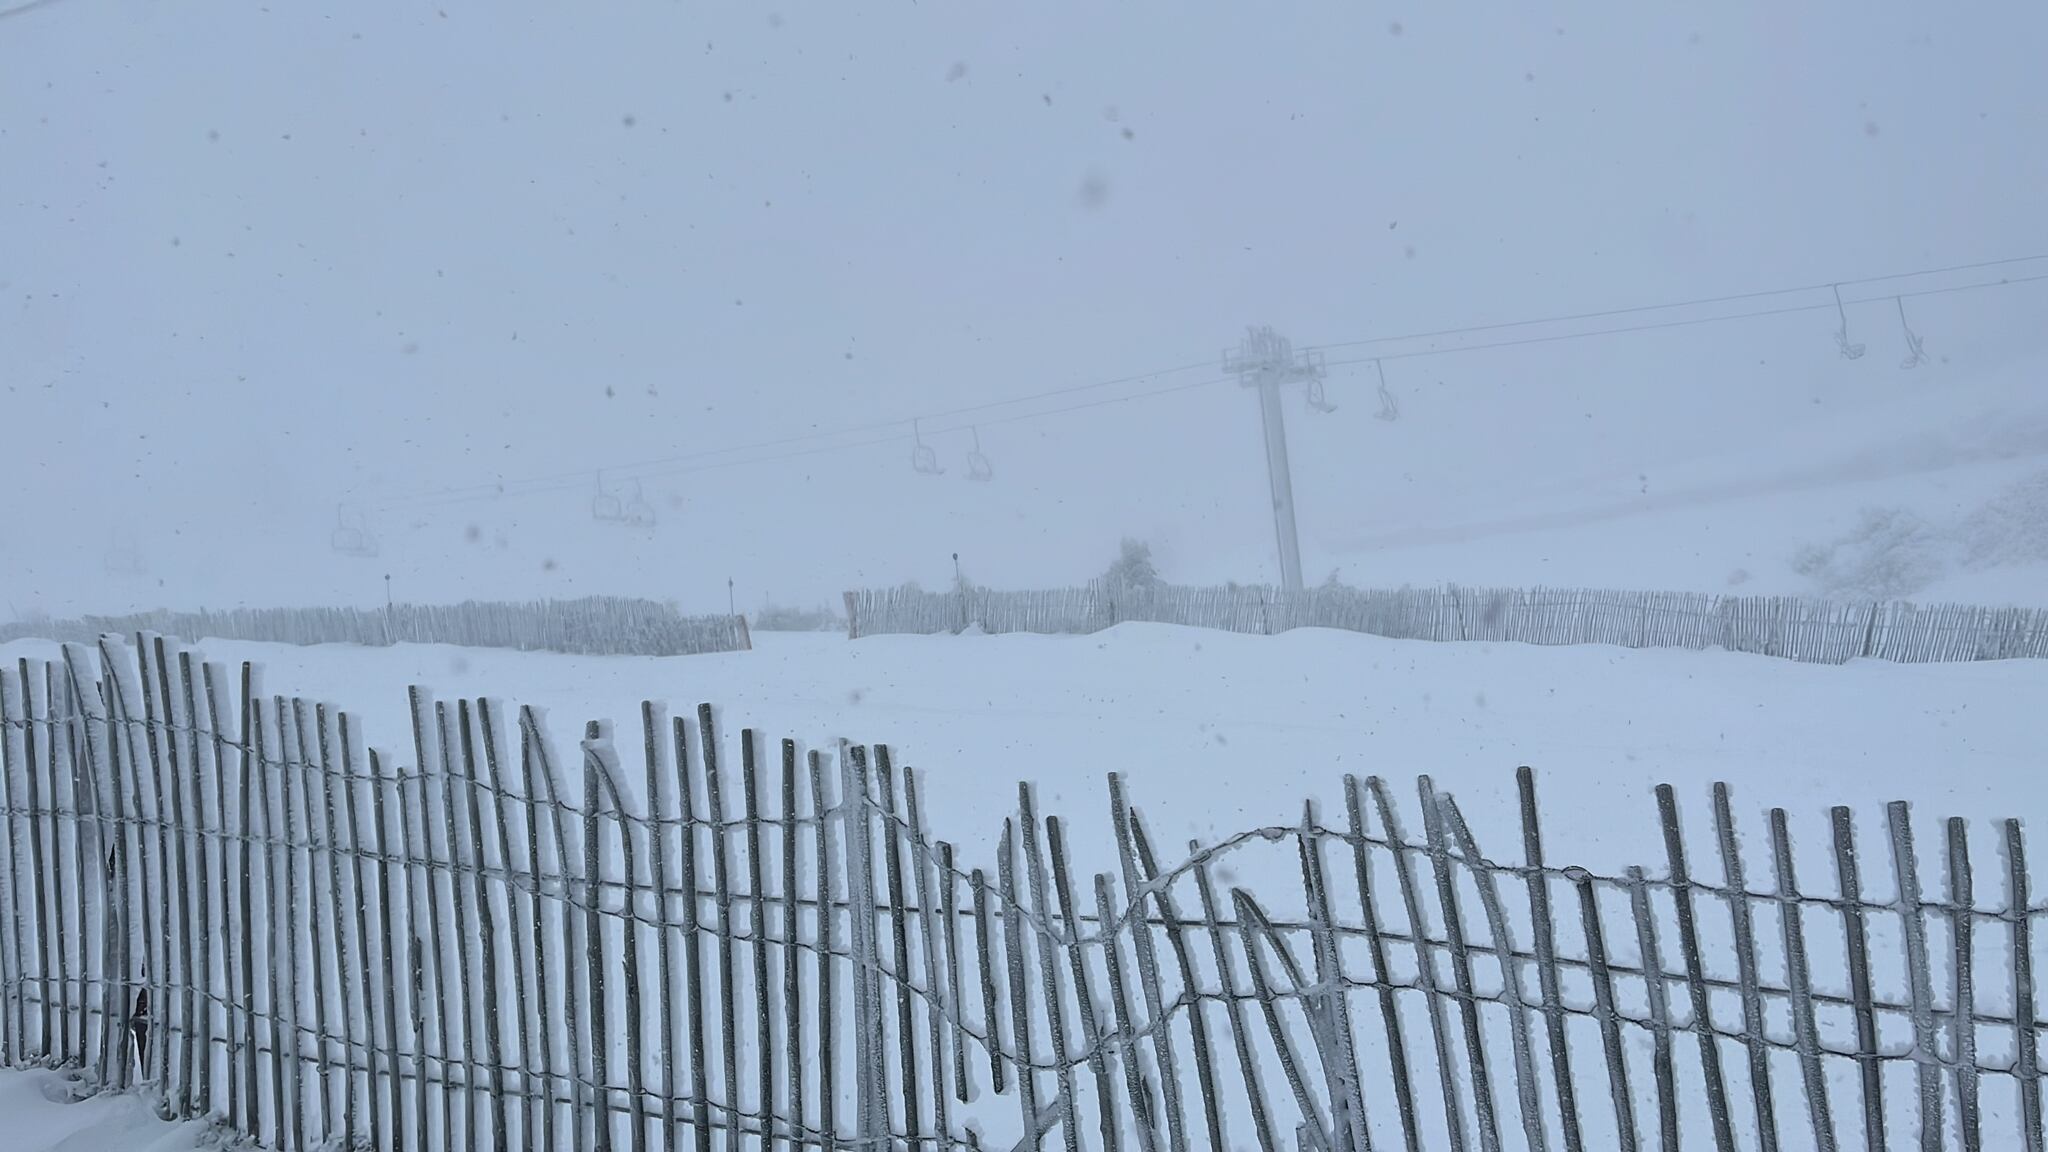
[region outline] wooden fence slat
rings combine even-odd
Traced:
[[[964,1005],[958,935],[960,915],[958,909],[955,849],[951,842],[942,841],[937,845],[942,930],[946,966],[948,974],[948,1001],[952,1010],[954,1098],[961,1103],[970,1103],[970,1054],[964,1022]],[[988,1026],[993,1037],[992,1022]]]
[[[1800,1063],[1816,1147],[1821,1152],[1833,1152],[1836,1147],[1826,1077],[1821,1064],[1821,1054],[1814,1016],[1799,892],[1794,871],[1786,813],[1782,808],[1773,808],[1769,818],[1794,1031],[1794,1044]]]
[[[1757,964],[1752,904],[1746,885],[1744,863],[1735,828],[1727,785],[1717,781],[1712,788],[1713,811],[1736,958],[1755,1125],[1758,1152],[1778,1152],[1778,1136],[1768,1037],[1765,1033],[1763,998]]]
[[[431,1011],[434,1018],[439,1089],[438,1102],[444,1146],[453,1147],[452,1076],[450,1069],[451,1038],[447,1026],[447,1003],[442,944],[446,938],[442,930],[434,862],[433,828],[429,806],[429,761],[427,753],[426,703],[422,689],[415,685],[408,690],[420,795],[418,805],[400,805],[417,809],[419,835],[416,852],[412,840],[414,821],[405,820],[408,859],[419,866],[417,889],[426,915],[410,912],[408,918],[415,930],[412,942],[415,996],[419,1002],[415,1016],[421,1051],[425,1050],[424,1012]],[[425,1127],[428,1105],[426,1060],[423,1055],[419,1063],[418,1099],[421,1148],[432,1147]],[[430,981],[434,992],[429,1000],[422,984]],[[417,933],[423,920],[427,935],[423,940]]]
[[[585,979],[590,1033],[590,1081],[594,1095],[592,1113],[593,1145],[597,1152],[608,1152],[612,1147],[614,1120],[609,1064],[611,1043],[602,912],[601,795],[599,763],[589,750],[598,738],[597,722],[590,722],[585,733],[583,819],[583,865],[580,879],[584,906]]]
[[[568,842],[565,806],[559,801],[560,782],[533,708],[521,707],[523,790],[528,828],[528,852],[538,880],[540,863],[538,807],[546,808],[553,851],[553,873],[559,887],[554,899],[556,932],[548,932],[539,887],[534,892],[533,912],[536,939],[535,954],[537,1018],[548,1023],[543,1030],[543,1078],[547,1093],[542,1112],[542,1147],[555,1152],[558,1108],[554,1096],[554,1076],[560,1076],[570,1115],[565,1132],[572,1147],[581,1147],[579,1028],[577,997],[570,981],[572,866]],[[549,1009],[550,987],[561,989],[563,1028],[556,1030]],[[560,1071],[550,1076],[556,1034],[563,1038]],[[551,971],[548,962],[548,942],[553,936],[556,964]]]
[[[958,1019],[957,997],[950,995],[958,980],[949,982],[941,965],[940,930],[931,878],[932,852],[926,838],[917,772],[908,766],[903,769],[905,802],[917,902],[920,912],[919,934],[921,938],[927,1006],[927,1037],[930,1057],[933,1127],[939,1152],[943,1152],[951,1136],[950,1110],[947,1098],[946,1018]],[[944,930],[950,935],[950,920]]]
[[[641,712],[650,852],[650,880],[654,904],[659,1025],[654,1038],[659,1053],[661,1101],[660,1146],[663,1152],[674,1152],[681,1100],[676,1063],[682,1047],[676,1034],[671,910],[672,891],[669,880],[670,853],[665,827],[670,821],[660,743],[661,727],[654,702],[643,699]],[[694,892],[684,897],[694,903]]]
[[[1279,1152],[1259,1071],[1259,1063],[1251,1048],[1251,1036],[1226,948],[1223,922],[1219,917],[1208,862],[1197,841],[1189,844],[1190,856],[1199,861],[1195,873],[1206,928],[1211,938],[1221,992],[1232,1034],[1234,1048],[1245,1089],[1255,1132],[1262,1152]]]
[[[1138,977],[1145,1001],[1148,1018],[1152,1021],[1152,1039],[1165,1115],[1169,1152],[1187,1152],[1188,1147],[1177,1063],[1160,980],[1155,944],[1145,917],[1139,916],[1132,936]],[[1128,807],[1121,776],[1111,772],[1108,777],[1112,821],[1125,888],[1135,895],[1141,891],[1131,838]]]
[[[445,848],[445,860],[439,861],[447,874],[450,916],[448,922],[456,934],[450,943],[456,978],[452,986],[460,1003],[452,1015],[460,1026],[457,1044],[461,1054],[463,1079],[460,1093],[454,1097],[459,1103],[460,1131],[464,1148],[477,1146],[477,1110],[482,1081],[477,1060],[476,1025],[478,1001],[471,943],[479,937],[463,876],[468,867],[457,830],[457,799],[454,793],[458,746],[446,701],[434,701],[434,721],[438,739],[435,766],[439,788],[429,789]],[[593,1050],[597,1048],[599,1014],[592,1008]],[[601,1133],[608,1113],[600,1111],[597,1118]],[[602,1087],[604,1076],[596,1073],[592,1079]],[[588,894],[594,902],[597,892]],[[595,877],[585,878],[594,885]]]
[[[1734,1152],[1735,1146],[1730,1111],[1696,920],[1691,880],[1674,791],[1669,784],[1659,784],[1656,793],[1676,913],[1681,956],[1685,969],[1691,1013],[1691,1027],[1699,1046],[1706,1101],[1717,1152]]]
[[[339,1086],[342,1100],[342,1135],[344,1142],[354,1144],[357,1132],[357,1110],[353,1056],[356,1013],[355,1002],[365,992],[351,976],[362,969],[360,939],[351,949],[348,927],[341,914],[350,902],[341,883],[340,854],[337,845],[340,824],[335,799],[335,766],[330,737],[330,717],[324,703],[313,708],[319,757],[316,770],[321,792],[319,843],[326,858],[327,898],[333,947],[329,957],[337,993],[340,1052]],[[365,1034],[363,1046],[367,1067],[373,1041]],[[333,1064],[323,1038],[321,1052],[322,1064]],[[360,911],[360,899],[353,902]]]
[[[762,1118],[759,1146],[765,1152],[772,1148],[775,1091],[774,1070],[773,1014],[771,1010],[770,949],[767,928],[768,897],[765,889],[759,764],[756,732],[743,728],[741,739],[742,759],[742,802],[748,863],[749,929],[752,946],[756,1028],[754,1054],[758,1099]]]
[[[1616,1145],[1620,1152],[1639,1152],[1640,1143],[1615,997],[1612,969],[1609,962],[1594,878],[1582,869],[1568,869],[1567,874],[1578,893],[1588,966],[1595,999],[1594,1015],[1600,1027],[1616,1127]]]
[[[687,1022],[691,1079],[692,1126],[696,1152],[709,1152],[711,1145],[710,1105],[711,1099],[707,1067],[699,884],[697,862],[695,803],[685,717],[672,717],[674,756],[673,768],[678,790],[678,809],[682,822],[682,841],[679,853],[681,891],[683,895],[682,937],[684,945]],[[829,1082],[829,1061],[820,1074]],[[830,1107],[828,1091],[826,1107],[829,1118]],[[829,921],[824,934],[829,941]],[[820,821],[821,837],[826,826]],[[829,1001],[829,983],[824,996]],[[829,1027],[820,1030],[829,1036]]]
[[[170,675],[171,653],[159,635],[146,646],[138,644],[137,660],[142,670],[145,704],[154,693],[158,721],[145,726],[144,739],[159,752],[167,812],[160,811],[168,854],[168,905],[175,935],[167,977],[177,1017],[175,1031],[180,1045],[166,1057],[176,1065],[175,1075],[164,1085],[162,1107],[176,1116],[197,1112],[202,1055],[210,1055],[204,1024],[211,1019],[202,995],[206,984],[200,955],[205,921],[196,904],[202,886],[194,883],[192,827],[198,804],[189,791],[193,778],[188,776],[183,749],[178,739],[178,711]]]
[[[1879,1037],[1875,1015],[1859,862],[1851,810],[1839,805],[1831,810],[1838,888],[1844,924],[1850,991],[1857,1035],[1857,1059],[1861,1079],[1865,1144],[1871,1152],[1882,1152],[1886,1147],[1883,1096],[1883,1069],[1878,1047]]]
[[[2029,879],[2022,826],[2018,820],[2008,818],[2003,825],[2007,871],[2007,915],[2010,922],[2014,992],[2015,1046],[2014,1070],[2020,1101],[2019,1127],[2026,1152],[2042,1152],[2048,1141],[2044,1139],[2036,1000],[2032,948],[2033,915],[2029,894]]]
[[[624,1032],[626,1067],[620,1086],[626,1095],[630,1138],[627,1146],[637,1152],[647,1145],[647,1096],[643,1000],[639,941],[640,873],[634,825],[640,822],[630,811],[619,786],[618,760],[607,729],[593,726],[591,746],[587,752],[599,776],[620,842],[621,870],[621,975],[623,979]],[[600,1115],[600,1122],[610,1121],[609,1111]],[[759,1006],[765,1016],[765,1000]]]
[[[832,878],[832,862],[835,858],[830,832],[832,822],[826,816],[833,808],[828,799],[821,752],[810,750],[807,759],[813,813],[816,823],[817,898],[818,902],[817,1009],[819,1127],[825,1152],[831,1152],[837,1145],[834,1030],[836,1022],[834,1002],[833,941],[835,887]],[[700,1152],[709,1137],[700,1135]]]
[[[1330,1133],[1302,1073],[1301,1062],[1279,1011],[1279,1000],[1265,969],[1257,939],[1262,936],[1274,951],[1284,956],[1284,946],[1273,932],[1247,890],[1234,887],[1232,894],[1238,935],[1243,948],[1253,994],[1265,1019],[1273,1051],[1301,1115],[1300,1126],[1306,1129],[1309,1143],[1318,1152],[1335,1152]],[[1298,991],[1305,982],[1294,980],[1294,990]],[[1304,1015],[1312,1011],[1304,1004]]]
[[[1129,808],[1129,824],[1134,848],[1145,884],[1152,889],[1155,905],[1174,951],[1184,993],[1188,1000],[1188,1019],[1193,1043],[1198,1083],[1202,1095],[1205,1127],[1211,1149],[1227,1148],[1220,1101],[1216,1084],[1216,1063],[1204,1003],[1207,998],[1202,990],[1188,937],[1188,922],[1181,917],[1168,880],[1164,880],[1138,808]],[[1102,931],[1111,931],[1105,922]],[[1126,1051],[1125,1060],[1133,1058]]]
[[[1096,1015],[1085,957],[1080,940],[1062,826],[1058,816],[1045,817],[1046,849],[1051,864],[1053,887],[1061,921],[1060,943],[1070,966],[1086,1060],[1095,1081],[1096,1107],[1103,1152],[1118,1152],[1120,1147],[1117,1097],[1108,1066],[1109,1034]]]
[[[1980,1072],[1978,1068],[1974,960],[1974,889],[1965,820],[1954,816],[1946,822],[1948,867],[1949,916],[1951,927],[1953,996],[1950,1018],[1959,1128],[1964,1152],[1976,1152],[1981,1147]]]
[[[1902,801],[1886,806],[1904,940],[1915,1051],[1914,1059],[1917,1084],[1919,1144],[1923,1152],[1940,1152],[1944,1142],[1943,1099],[1939,1069],[1942,1058],[1938,1046],[1925,916],[1909,809]]]
[[[1043,1129],[1036,1083],[1025,954],[1027,947],[1015,879],[1015,821],[1006,817],[998,851],[998,879],[1011,1011],[1018,1093],[1024,1136],[1020,1146],[1036,1152],[1043,1147]]]
[[[1003,1016],[999,1006],[999,985],[995,975],[997,970],[992,951],[992,916],[989,905],[990,888],[984,872],[976,868],[970,876],[970,890],[983,1005],[983,1013],[993,1090],[1000,1095],[1006,1090],[1006,1047],[1002,1038]]]
[[[1555,930],[1540,827],[1540,816],[1533,769],[1524,765],[1516,770],[1534,951],[1537,958],[1542,1007],[1565,1152],[1583,1152],[1583,1140],[1573,1075],[1555,940]]]
[[[798,786],[797,749],[794,740],[784,739],[781,745],[781,816],[782,986],[787,1118],[789,1122],[789,1148],[801,1148],[800,1132],[804,1122],[803,1037],[799,911],[801,882],[798,870]],[[818,896],[818,913],[821,921],[829,914],[828,897],[821,891]],[[668,966],[664,958],[664,992],[668,978]],[[672,1118],[664,1141],[673,1136]],[[824,818],[821,812],[817,817],[821,824]],[[673,1043],[666,1051],[673,1053]]]
[[[1660,1147],[1664,1152],[1677,1152],[1679,1145],[1679,1123],[1667,978],[1660,951],[1656,919],[1650,899],[1648,883],[1641,867],[1631,867],[1627,874],[1627,885],[1637,936],[1653,1044],[1652,1065],[1659,1119]]]
[[[1074,1081],[1063,1000],[1059,979],[1058,942],[1049,926],[1052,902],[1047,897],[1046,865],[1039,837],[1035,807],[1029,785],[1018,785],[1019,824],[1035,928],[1042,991],[1049,1030],[1054,1077],[1059,1093],[1057,1100],[1066,1152],[1080,1152]],[[1154,1018],[1154,1027],[1164,1028],[1164,1019]],[[906,1066],[906,1083],[912,1079]]]
[[[179,1047],[172,994],[172,958],[177,950],[169,903],[168,826],[159,746],[146,722],[138,720],[129,693],[129,668],[113,654],[120,637],[101,635],[96,646],[100,661],[99,691],[106,713],[108,747],[118,775],[126,767],[125,799],[136,805],[130,820],[131,859],[137,863],[139,901],[128,906],[134,933],[141,941],[144,966],[128,1017],[128,1034],[138,1046],[136,1063],[140,1081],[167,1093],[177,1073],[168,1056]],[[149,673],[145,663],[139,677],[144,706],[153,718]]]
[[[264,777],[269,778],[271,769],[279,769],[279,795],[276,799],[276,823],[269,827],[273,860],[282,856],[285,876],[285,938],[276,937],[276,924],[270,924],[271,972],[283,972],[282,986],[274,986],[270,1003],[270,1044],[276,1057],[287,1061],[287,1102],[291,1107],[291,1147],[305,1149],[305,1034],[299,1023],[299,1010],[304,1001],[299,986],[299,909],[306,905],[299,899],[299,870],[296,863],[298,834],[293,829],[291,739],[285,727],[285,697],[270,697],[270,716],[280,754],[275,763],[263,763]],[[279,908],[272,893],[269,908]],[[271,802],[264,798],[264,809]]]
[[[713,867],[714,905],[716,915],[714,935],[718,972],[720,1064],[725,1102],[723,1109],[726,1138],[723,1146],[729,1150],[739,1148],[739,1118],[743,1110],[739,1077],[736,1013],[735,971],[739,963],[732,925],[732,891],[718,741],[713,710],[708,703],[699,707],[699,759],[706,796],[706,820],[709,825]]]
[[[338,777],[329,777],[330,796],[337,782],[342,790],[348,839],[349,905],[354,911],[354,953],[356,961],[357,994],[362,1002],[364,1094],[369,1139],[373,1144],[380,1134],[390,1130],[384,1119],[384,1102],[377,1070],[378,1043],[375,995],[377,984],[371,954],[369,923],[369,904],[382,899],[362,880],[365,863],[358,783],[354,766],[353,735],[348,712],[337,713],[340,748]],[[385,1046],[384,1058],[392,1063],[394,1099],[398,1081],[395,1072],[396,1046],[394,1041]],[[390,939],[388,925],[383,939]]]
[[[410,907],[410,895],[402,889],[409,860],[392,848],[388,821],[393,807],[386,802],[387,780],[395,802],[398,798],[396,780],[388,778],[381,755],[373,747],[367,751],[371,793],[370,820],[372,834],[369,851],[375,856],[378,881],[381,976],[385,1009],[384,1046],[390,1110],[389,1147],[394,1152],[403,1148],[403,1078],[397,988],[402,976],[404,961],[400,953],[394,909]],[[416,1068],[424,1080],[424,1064]],[[553,1152],[548,1146],[542,1145],[543,1152]],[[423,1111],[416,1118],[423,1125]]]
[[[1532,1152],[1543,1152],[1548,1146],[1528,1018],[1530,1007],[1524,999],[1518,960],[1504,905],[1499,893],[1493,866],[1482,855],[1454,799],[1448,793],[1439,796],[1442,813],[1478,893],[1491,936],[1493,952],[1500,966],[1504,1001],[1509,1014],[1511,1049],[1524,1139]]]
[[[1423,993],[1429,1017],[1446,1124],[1452,1152],[1464,1152],[1466,1145],[1463,1108],[1459,1085],[1464,1079],[1457,1065],[1444,1015],[1443,998],[1431,948],[1432,940],[1419,889],[1406,856],[1408,846],[1393,805],[1380,778],[1374,776],[1366,780],[1389,845],[1409,925],[1409,937],[1415,952],[1418,986]]]
[[[1315,997],[1327,1036],[1322,1058],[1330,1100],[1333,1142],[1344,1152],[1362,1152],[1370,1146],[1365,1103],[1359,1080],[1359,1065],[1349,1009],[1349,986],[1338,941],[1313,803],[1304,803],[1302,825],[1295,837],[1303,872],[1304,895],[1308,906],[1316,986],[1323,990]]]
[[[6,988],[4,1006],[0,1006],[0,1060],[14,1066],[32,1058],[25,1037],[27,971],[22,943],[27,933],[26,915],[20,910],[19,884],[22,877],[39,875],[40,861],[31,860],[25,868],[19,848],[16,821],[19,804],[15,774],[18,762],[14,749],[13,683],[11,670],[0,666],[0,828],[4,828],[5,885],[0,888],[0,931],[5,931],[7,948],[0,955],[0,983]],[[34,805],[27,808],[29,821],[36,818]],[[39,934],[44,927],[38,922],[35,929]]]
[[[1155,1152],[1159,1141],[1152,1099],[1139,1052],[1135,1021],[1125,974],[1121,926],[1124,918],[1117,913],[1114,900],[1115,880],[1107,873],[1098,873],[1095,879],[1098,926],[1102,939],[1118,1048],[1133,1125],[1137,1133],[1141,1152]]]
[[[887,745],[876,745],[874,750],[876,771],[882,802],[883,853],[889,905],[892,974],[896,989],[897,1023],[900,1069],[899,1088],[903,1109],[904,1130],[912,1152],[917,1151],[922,1139],[922,1116],[915,1030],[915,1001],[911,982],[906,891],[904,881],[894,766]]]

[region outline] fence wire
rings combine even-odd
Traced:
[[[380,1149],[721,1147],[1135,1149],[1218,1147],[1566,1149],[1670,1147],[2042,1147],[2038,922],[2019,823],[1996,829],[1996,873],[1980,895],[1968,827],[1942,824],[1929,886],[1906,806],[1884,810],[1890,895],[1869,889],[1851,810],[1830,812],[1831,886],[1794,876],[1790,818],[1773,810],[1756,860],[1747,854],[1724,786],[1711,791],[1716,879],[1699,876],[1671,789],[1656,795],[1666,859],[1612,878],[1546,860],[1533,772],[1518,774],[1523,862],[1489,859],[1453,797],[1420,781],[1416,838],[1384,781],[1345,778],[1345,827],[1303,819],[1222,839],[1164,865],[1141,813],[1112,775],[1108,809],[1115,873],[1075,874],[1068,826],[1022,789],[990,862],[926,829],[920,777],[878,744],[807,752],[742,732],[735,760],[709,706],[672,719],[643,704],[638,745],[647,787],[636,795],[609,725],[587,725],[575,760],[561,758],[534,712],[411,692],[413,766],[370,752],[353,717],[313,703],[256,696],[249,666],[236,678],[144,634],[0,670],[0,1049],[8,1062],[76,1066],[93,1087],[142,1089],[170,1116],[213,1116],[239,1134],[294,1152],[340,1143]]]

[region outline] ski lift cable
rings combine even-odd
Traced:
[[[1214,366],[1213,359],[1207,359],[1119,377],[1066,386],[984,402],[931,411],[916,415],[776,438],[615,465],[613,471],[650,475],[665,474],[648,471],[737,453],[787,446],[834,437],[899,429],[916,421],[975,414],[1042,400],[1046,400],[1150,380]],[[487,491],[496,493],[503,482],[491,485],[465,485],[390,497],[376,503],[379,508],[420,505],[435,507],[449,498]],[[581,480],[588,470],[583,470],[530,477],[508,483],[520,491],[557,491],[565,482]]]
[[[1834,301],[1791,305],[1732,313],[1721,313],[1638,324],[1431,348],[1328,361],[1326,366],[1333,367],[1446,355],[1462,352],[1543,344],[1621,334],[1679,328],[1726,322],[1834,309]],[[2048,281],[2048,272],[2037,275],[2008,278],[1906,292],[1896,294],[1909,298],[2005,287]],[[1886,296],[1846,297],[1843,303],[1866,303]]]
[[[1173,374],[1213,364],[1208,359],[1195,364],[933,412],[917,416],[772,439],[620,466],[645,476],[678,475],[886,444],[893,436],[822,445],[787,453],[716,462],[715,457],[794,445],[832,437],[895,429],[913,421],[968,414]],[[1823,304],[1804,303],[1562,333],[1550,333],[1453,346],[1386,352],[1373,356],[1327,361],[1329,367],[1497,348],[1514,347],[1798,313],[1835,307],[1832,300]],[[1309,346],[1302,350],[1323,350],[1493,332],[1542,324],[1597,319],[1793,294],[1838,286],[1832,283],[1494,324],[1478,325]],[[522,495],[561,490],[564,479],[580,480],[585,471],[488,485],[455,487],[381,501],[376,507],[432,507],[468,502],[486,495]],[[1232,381],[1227,376],[1120,395],[1075,404],[983,419],[982,423],[999,424],[1095,409]],[[2048,253],[1839,281],[1848,286],[2048,260]],[[1931,296],[2048,281],[2048,272],[1890,293],[1897,298]],[[1848,297],[1844,303],[1861,303],[1884,296]]]
[[[1493,323],[1463,326],[1420,332],[1301,346],[1302,350],[1332,350],[1378,343],[1394,343],[1447,336],[1474,334],[1545,324],[1604,319],[1635,314],[1746,301],[1930,276],[2048,261],[2048,252],[1791,287],[1755,290],[1725,295]],[[1911,296],[1978,287],[1973,284],[1902,293]],[[1988,282],[1993,285],[2027,282],[2037,276]]]

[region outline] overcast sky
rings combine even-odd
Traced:
[[[982,579],[1013,586],[1080,580],[1102,567],[1124,532],[1157,540],[1170,576],[1271,578],[1255,408],[1214,364],[1248,322],[1317,344],[1891,274],[2048,251],[2048,11],[2036,4],[1726,4],[1543,16],[1532,6],[1304,4],[603,4],[59,0],[0,18],[0,443],[15,494],[0,537],[0,589],[13,612],[381,600],[387,571],[408,599],[640,592],[721,608],[730,576],[742,597],[816,600],[853,584],[945,579],[955,550]],[[2048,348],[2039,318],[2048,293],[2025,285],[1913,302],[1944,362],[1902,377],[1890,302],[1853,313],[1871,359],[1841,362],[1827,313],[1386,363],[1405,417],[1377,422],[1371,364],[1333,367],[1327,420],[1294,403],[1309,572],[1360,532],[1485,515],[1517,490],[1634,474],[1787,418],[2013,371]],[[794,439],[1191,365],[1189,371],[933,421],[946,476],[912,474],[908,427]],[[595,523],[589,504],[603,465],[623,498],[638,489],[661,520],[651,532]],[[337,505],[349,501],[382,548],[372,561],[332,551]],[[997,479],[967,480],[971,422]],[[1019,416],[1184,385],[1183,391],[1027,419]],[[451,493],[504,481],[505,498],[448,502]]]

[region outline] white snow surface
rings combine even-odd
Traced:
[[[411,764],[405,685],[421,683],[442,699],[482,696],[543,709],[559,766],[576,771],[575,743],[586,719],[612,719],[628,787],[639,788],[639,702],[651,698],[684,715],[704,701],[719,707],[729,757],[741,727],[827,749],[840,739],[888,745],[923,777],[932,834],[956,841],[976,864],[1015,805],[1017,781],[1035,783],[1041,810],[1073,822],[1077,869],[1110,866],[1105,774],[1121,772],[1162,842],[1211,841],[1260,825],[1298,825],[1303,799],[1315,798],[1327,822],[1341,823],[1343,775],[1379,775],[1410,799],[1418,773],[1458,796],[1483,846],[1510,857],[1519,845],[1512,773],[1522,763],[1536,768],[1552,859],[1607,873],[1662,860],[1652,787],[1672,782],[1703,846],[1711,842],[1705,804],[1709,782],[1726,780],[1755,835],[1765,807],[1789,808],[1821,875],[1832,874],[1822,832],[1828,805],[1852,804],[1869,837],[1881,835],[1882,801],[1911,800],[1921,819],[2048,817],[2037,781],[2048,743],[2040,718],[2048,661],[1906,666],[1868,660],[1824,667],[1736,653],[1399,641],[1318,629],[1267,637],[1129,623],[1093,636],[872,637],[850,642],[828,634],[757,634],[755,652],[670,658],[587,657],[419,646],[386,649],[210,642],[197,646],[209,660],[258,663],[261,692],[328,701],[359,716],[370,743]],[[54,645],[0,645],[0,658],[54,654]]]
[[[109,1094],[75,1101],[70,1097],[75,1085],[64,1073],[39,1069],[0,1070],[0,1125],[5,1127],[5,1146],[14,1152],[185,1152],[207,1146],[208,1127],[198,1122],[170,1123],[157,1118],[146,1101],[134,1094]]]

